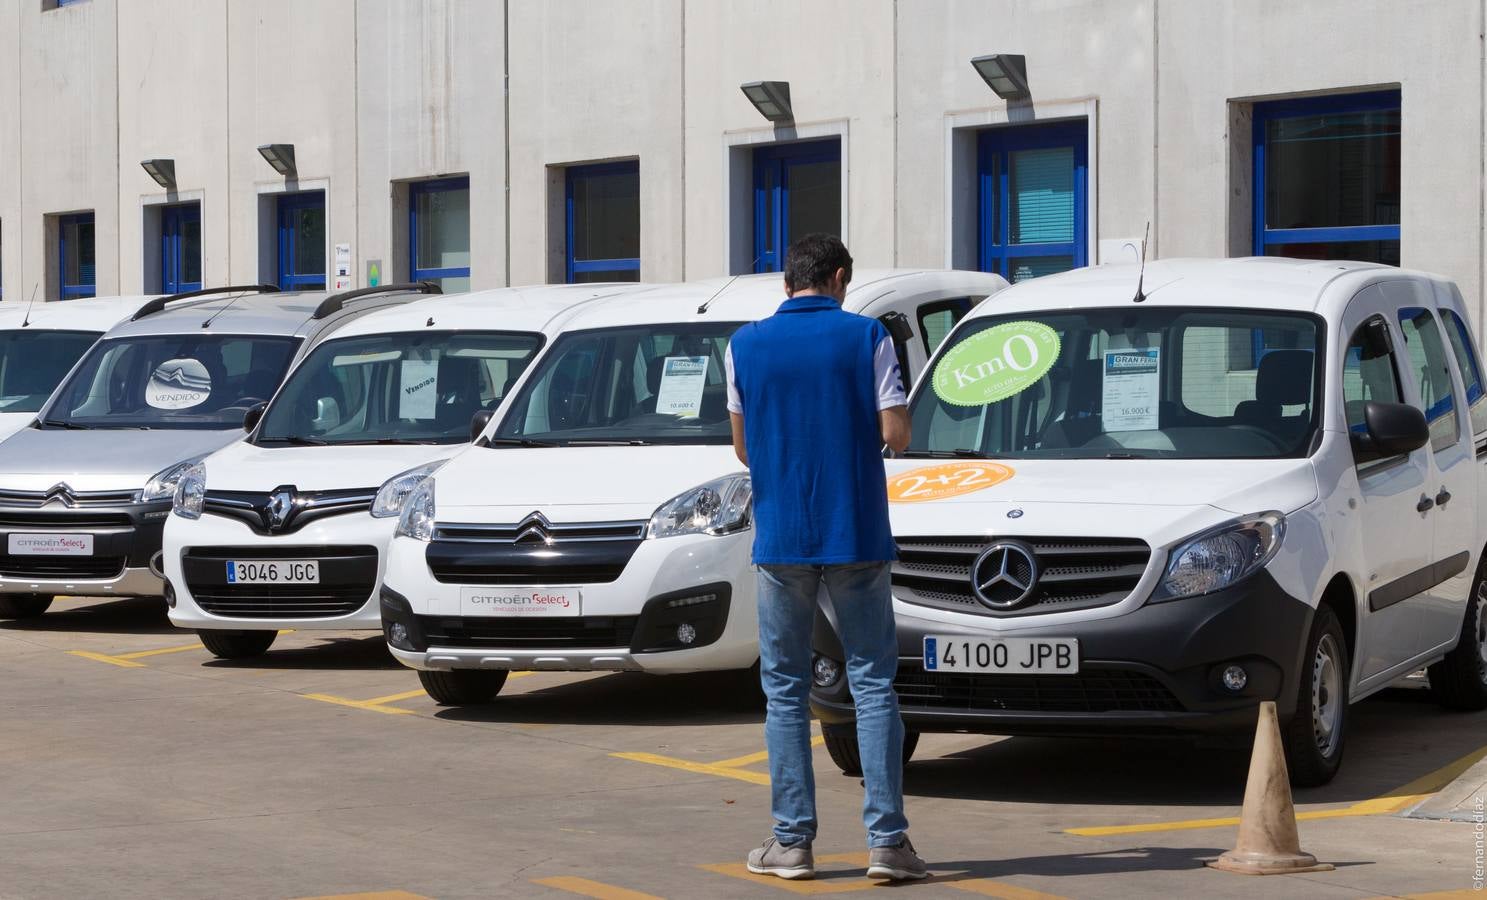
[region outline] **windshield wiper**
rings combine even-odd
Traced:
[[[528,438],[502,437],[492,437],[487,440],[487,446],[503,446],[522,447],[543,448],[558,447],[559,443],[548,441],[541,441]]]
[[[293,446],[327,446],[330,442],[319,438],[300,436],[284,436],[280,437],[260,437],[256,443],[263,444],[285,444]]]
[[[429,445],[438,444],[436,440],[426,439],[382,438],[371,439],[335,442],[337,446],[373,445]]]
[[[1104,459],[1121,460],[1152,459],[1156,457],[1148,455],[1123,452],[1109,452],[1104,455]]]
[[[938,450],[911,449],[903,451],[897,455],[906,458],[937,458],[950,459],[959,458],[982,459],[999,459],[1004,457],[963,448],[958,448],[950,451]]]
[[[70,430],[90,430],[91,426],[69,421],[59,421],[47,419],[48,420],[41,420],[41,425],[47,427],[60,428]]]
[[[574,439],[565,442],[567,446],[651,446],[655,442],[639,439],[624,440],[594,439]]]

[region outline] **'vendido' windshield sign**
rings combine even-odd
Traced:
[[[977,406],[991,404],[1013,396],[1034,384],[1052,367],[1059,354],[1060,338],[1055,330],[1041,323],[1030,321],[1015,321],[991,327],[963,340],[944,355],[936,366],[932,379],[933,390],[946,403],[963,406]]]

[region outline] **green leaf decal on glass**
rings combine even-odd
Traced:
[[[982,406],[1009,398],[1031,386],[1046,374],[1056,361],[1060,350],[1060,338],[1055,330],[1041,323],[1030,321],[1014,321],[986,329],[960,342],[942,356],[935,368],[932,379],[933,390],[946,403],[962,406]]]

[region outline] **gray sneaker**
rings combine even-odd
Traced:
[[[789,846],[779,843],[775,837],[769,837],[762,846],[751,851],[747,859],[747,867],[750,873],[775,876],[790,880],[814,878],[815,873],[814,860],[811,843],[805,840]]]
[[[897,881],[922,879],[927,877],[928,873],[926,864],[917,854],[909,838],[905,836],[897,846],[872,848],[870,852],[867,878]]]

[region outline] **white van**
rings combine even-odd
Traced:
[[[376,590],[383,556],[404,497],[479,431],[571,309],[595,298],[646,289],[639,285],[567,285],[491,290],[449,297],[434,297],[364,315],[319,344],[294,368],[248,437],[210,455],[180,479],[164,534],[164,564],[171,621],[197,631],[207,649],[220,658],[243,658],[266,652],[280,629],[380,629]]]
[[[382,624],[393,654],[420,672],[425,689],[441,704],[486,702],[500,690],[509,669],[686,671],[750,667],[758,659],[749,478],[733,455],[723,365],[726,344],[740,325],[771,314],[786,297],[778,274],[673,286],[587,305],[565,322],[563,332],[532,367],[487,433],[414,491],[405,503],[389,553],[382,593]],[[846,309],[884,319],[897,344],[903,373],[918,372],[937,341],[980,300],[1006,286],[999,276],[972,272],[860,271],[846,296]]]
[[[1434,695],[1451,708],[1487,708],[1487,621],[1482,569],[1484,481],[1477,455],[1487,450],[1487,398],[1466,307],[1455,285],[1441,277],[1357,263],[1247,259],[1162,261],[1148,264],[1140,291],[1136,266],[1090,269],[1020,284],[960,323],[912,396],[913,442],[888,468],[892,520],[900,555],[892,573],[900,644],[898,691],[911,745],[918,732],[1081,733],[1249,732],[1262,699],[1279,705],[1292,780],[1308,786],[1329,781],[1343,757],[1349,705],[1426,666]],[[833,758],[846,771],[857,769],[855,734],[839,646],[826,618],[817,630],[813,702]]]

